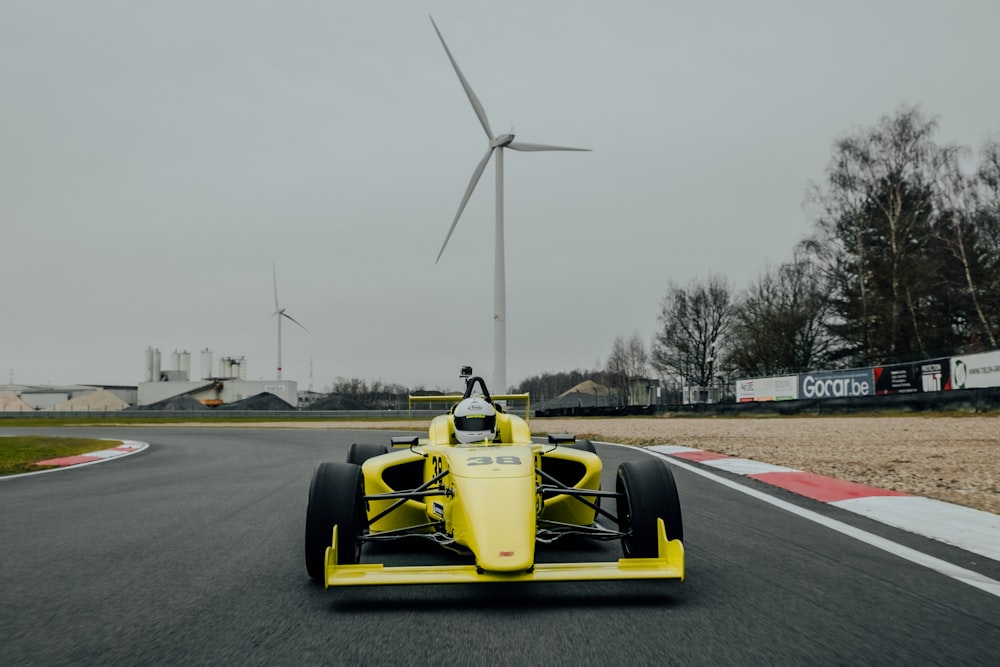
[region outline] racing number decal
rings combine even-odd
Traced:
[[[442,472],[443,468],[442,462],[442,458],[436,456],[432,459],[434,474],[436,476]]]
[[[472,466],[491,465],[493,461],[492,457],[486,456],[479,456],[477,457],[470,457],[467,462],[468,466]]]
[[[505,455],[496,457],[484,456],[470,457],[466,463],[470,466],[492,465],[494,463],[501,465],[520,465],[521,461],[518,456]]]

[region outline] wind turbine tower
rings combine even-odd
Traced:
[[[460,69],[436,24],[431,16],[432,24],[471,104],[487,136],[488,146],[486,153],[475,169],[445,239],[435,263],[439,261],[470,197],[476,186],[491,156],[496,151],[495,173],[496,181],[496,211],[494,259],[494,362],[493,391],[504,394],[507,390],[506,375],[506,319],[505,266],[503,216],[503,152],[505,148],[520,151],[589,151],[590,149],[564,147],[521,142],[515,142],[513,133],[494,135],[483,107]]]
[[[275,305],[275,310],[271,317],[277,317],[277,379],[282,380],[282,362],[281,358],[282,348],[282,319],[286,318],[297,325],[308,333],[308,330],[300,323],[287,313],[285,308],[282,308],[279,304],[276,282],[276,268],[273,263],[272,268]]]

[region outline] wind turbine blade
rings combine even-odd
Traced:
[[[292,317],[285,312],[281,312],[280,315],[288,319],[297,325],[308,333],[309,333],[308,329],[307,329],[300,323]]]
[[[458,66],[437,26],[432,17],[429,17],[451,63],[472,106],[487,135],[488,140],[492,140],[494,135],[488,121],[485,110]]]
[[[275,305],[275,312],[278,312],[280,310],[278,302],[278,297],[276,283],[276,267],[273,261],[272,266],[273,282]]]
[[[555,146],[531,143],[517,142],[512,142],[504,147],[515,150],[531,152],[534,151],[573,151],[590,152],[592,149],[582,148],[578,148]]]
[[[479,180],[492,154],[494,148],[491,146],[475,169],[462,199],[455,217],[449,229],[443,244],[435,261],[436,264],[442,255],[447,244],[467,203]]]

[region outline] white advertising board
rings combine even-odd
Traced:
[[[798,396],[798,375],[738,380],[736,384],[737,402],[756,402],[788,400],[795,400]]]
[[[1000,387],[1000,351],[992,351],[983,353],[953,357],[951,359],[951,385],[953,389]]]

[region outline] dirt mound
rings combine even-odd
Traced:
[[[0,394],[0,411],[7,412],[33,412],[34,410],[31,406],[26,403],[17,395],[12,392],[4,392]]]
[[[263,392],[247,398],[218,406],[216,410],[243,410],[266,411],[277,411],[292,410],[296,409],[284,400],[274,394],[267,392]]]
[[[585,380],[568,390],[560,394],[558,398],[567,397],[571,397],[577,394],[587,394],[597,396],[606,396],[610,393],[608,388],[591,380]]]
[[[343,410],[369,410],[369,407],[350,397],[337,394],[332,394],[317,401],[308,407],[309,410],[324,410],[328,411]]]
[[[174,396],[152,404],[144,406],[136,406],[135,409],[148,410],[206,410],[210,409],[199,401],[191,396],[182,395],[184,396]]]
[[[102,389],[80,395],[49,409],[53,411],[115,411],[127,409],[128,404],[107,390]]]

